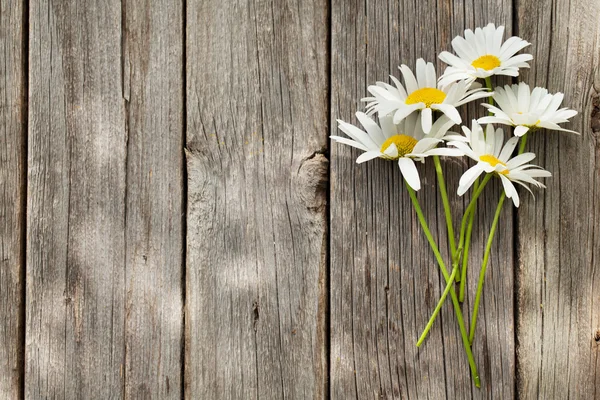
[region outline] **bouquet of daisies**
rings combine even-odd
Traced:
[[[528,62],[534,58],[529,54],[516,54],[531,44],[515,35],[503,42],[504,28],[490,24],[485,27],[466,31],[452,40],[452,47],[457,55],[444,51],[438,56],[447,66],[443,75],[438,78],[433,64],[422,59],[417,59],[415,73],[406,65],[399,66],[404,85],[395,76],[390,77],[393,84],[380,82],[367,88],[371,96],[362,99],[367,103],[365,113],[357,111],[356,116],[363,128],[338,120],[339,128],[348,137],[330,136],[333,140],[364,151],[355,161],[361,163],[378,158],[397,162],[419,221],[445,279],[446,287],[423,332],[417,342],[417,347],[423,343],[448,294],[451,298],[475,385],[479,388],[480,382],[471,348],[473,342],[486,268],[494,236],[504,202],[508,196],[517,208],[520,200],[515,183],[531,192],[528,186],[545,187],[538,179],[550,177],[551,173],[531,163],[536,158],[534,153],[525,151],[527,136],[543,128],[578,133],[559,127],[578,113],[562,107],[563,93],[550,94],[547,89],[536,87],[532,90],[524,82],[493,88],[490,77],[496,75],[519,77],[519,68],[529,68]],[[478,199],[491,179],[500,179],[504,190],[498,201],[483,257],[469,330],[465,325],[460,303],[464,300],[470,238]],[[417,162],[424,163],[427,158],[431,158],[435,167],[438,185],[445,213],[451,260],[444,260],[430,231],[416,195],[421,186]],[[471,200],[464,212],[460,226],[460,232],[455,236],[440,156],[447,157],[469,157],[474,163],[460,178],[457,194],[461,196],[471,189]],[[489,111],[489,115],[472,121],[470,126],[461,126],[462,134],[450,132],[450,128],[463,122],[457,108],[478,99],[488,99],[482,105]],[[512,134],[506,142],[503,128],[495,128],[492,124],[512,127]]]

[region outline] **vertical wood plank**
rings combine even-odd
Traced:
[[[23,31],[24,23],[23,1],[0,0],[0,47],[2,51],[2,61],[0,65],[0,76],[4,79],[0,80],[0,398],[19,399],[21,390],[23,358],[23,345],[22,340],[24,332],[23,321],[24,260],[23,243],[25,225],[23,226],[26,173],[26,127],[26,94],[25,47]]]
[[[30,75],[28,208],[26,354],[26,375],[25,394],[27,398],[181,398],[182,324],[182,260],[183,249],[182,226],[183,145],[182,4],[86,1],[74,3],[43,1],[30,4]]]
[[[126,101],[126,123],[128,138],[126,216],[126,385],[125,398],[180,399],[182,390],[183,262],[183,203],[183,56],[182,1],[123,1],[124,39],[123,46],[123,96]]]
[[[539,194],[536,202],[527,202],[518,213],[519,248],[518,291],[518,393],[521,398],[597,398],[600,394],[600,276],[597,263],[600,258],[600,148],[599,144],[600,126],[600,2],[596,0],[555,0],[539,1],[519,0],[517,4],[518,30],[520,35],[533,43],[534,62],[527,80],[529,84],[547,87],[550,92],[565,92],[564,105],[581,112],[567,127],[583,134],[579,136],[564,133],[544,131],[531,135],[528,147],[539,155],[540,164],[553,173],[553,177],[547,180],[547,190]]]
[[[60,2],[46,0],[30,3],[30,58],[27,227],[28,231],[27,252],[26,381],[25,398],[112,398],[121,396],[124,382],[125,211],[126,151],[125,109],[122,97],[121,66],[121,4],[117,1]]]
[[[331,394],[334,399],[382,397],[386,398],[438,399],[443,398],[512,398],[514,389],[513,271],[512,210],[507,210],[491,259],[474,351],[482,380],[481,390],[472,387],[467,363],[453,310],[449,300],[423,348],[417,349],[415,344],[441,293],[443,280],[414,213],[396,164],[378,160],[358,166],[354,163],[359,152],[344,146],[333,144],[331,150]],[[507,32],[511,32],[512,2],[433,1],[416,3],[408,1],[381,1],[369,2],[332,0],[331,134],[337,134],[336,118],[355,122],[354,112],[365,106],[358,100],[366,95],[366,86],[378,80],[389,81],[388,74],[399,76],[398,65],[405,63],[413,68],[418,57],[434,62],[440,51],[450,49],[450,40],[465,29],[492,23],[507,25]],[[431,227],[443,244],[448,242],[432,164],[421,169],[423,188],[418,195]],[[485,193],[487,207],[481,207],[473,239],[470,276],[477,277],[484,244],[499,191],[497,185]],[[457,226],[467,201],[455,195],[460,174],[467,166],[447,159],[447,178]],[[471,278],[463,312],[468,320],[477,278]],[[470,124],[471,116],[482,116],[481,106],[472,106],[467,114],[463,114],[464,123]],[[445,259],[449,259],[447,245],[442,247]],[[442,64],[437,61],[438,74],[442,72]]]
[[[187,2],[186,52],[188,129],[187,133],[188,191],[186,298],[186,338],[185,385],[187,398],[324,398],[326,389],[327,238],[326,198],[327,160],[324,154],[327,142],[328,6],[325,0],[301,1],[297,0],[271,1],[202,0]]]

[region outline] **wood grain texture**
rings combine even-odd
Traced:
[[[125,323],[126,345],[125,397],[131,399],[182,399],[183,291],[183,147],[183,17],[182,2],[162,1],[123,1],[124,38],[123,45],[123,96],[126,101],[126,124],[128,138],[126,204],[126,319]]]
[[[117,1],[57,2],[49,0],[30,3],[30,58],[27,227],[27,270],[26,363],[25,398],[120,398],[124,383],[125,220],[126,152],[125,108],[122,93],[121,70],[121,4]]]
[[[183,142],[182,5],[85,1],[74,3],[48,2],[32,2],[30,12],[30,52],[29,139],[26,352],[25,398],[181,398],[181,386],[183,306],[182,261]]]
[[[472,387],[466,360],[453,310],[448,300],[425,345],[420,350],[414,345],[441,293],[443,280],[414,213],[396,164],[378,160],[358,166],[354,163],[359,152],[334,143],[331,148],[331,358],[331,396],[335,399],[358,398],[464,399],[469,398],[510,398],[514,396],[514,357],[512,243],[512,210],[504,210],[507,216],[498,233],[491,260],[474,351],[482,380],[482,390]],[[420,2],[417,7],[412,1],[369,2],[332,0],[331,134],[337,134],[336,117],[356,123],[353,113],[364,106],[358,100],[366,94],[366,86],[378,80],[388,81],[389,73],[399,76],[398,65],[405,63],[413,68],[418,57],[434,61],[441,50],[449,50],[451,39],[466,29],[492,22],[507,25],[507,32],[511,31],[512,7],[510,2]],[[431,227],[441,243],[447,243],[442,206],[438,196],[432,164],[420,167],[423,187],[418,196]],[[499,192],[496,185],[485,193],[487,208],[482,206],[474,236],[470,276],[477,276],[479,262]],[[447,159],[447,178],[456,225],[467,201],[455,195],[460,174],[467,166]],[[465,318],[469,316],[477,278],[470,278],[467,298],[463,307]],[[468,114],[463,114],[465,122],[483,113],[474,105]],[[445,260],[449,259],[447,246],[441,246]],[[439,74],[442,70],[439,61],[437,67]]]
[[[24,285],[24,219],[26,167],[26,90],[25,81],[27,74],[25,62],[24,21],[23,5],[21,1],[0,0],[0,45],[2,61],[0,65],[0,150],[0,398],[17,399],[20,395],[22,382],[24,322],[22,317],[24,313],[23,295]]]
[[[187,2],[187,115],[188,208],[187,231],[185,394],[191,398],[324,398],[326,394],[327,364],[326,344],[327,268],[327,159],[323,153],[327,142],[327,87],[328,83],[327,28],[327,2],[322,0],[304,1],[294,0],[257,2],[204,0]]]
[[[518,28],[519,35],[533,43],[532,52],[535,58],[526,80],[531,85],[545,86],[552,92],[565,92],[564,105],[581,112],[567,127],[581,132],[582,136],[544,131],[533,134],[527,147],[540,155],[539,163],[553,173],[553,177],[547,180],[547,190],[539,194],[536,202],[527,202],[518,214],[519,248],[518,283],[518,390],[521,398],[559,399],[564,398],[591,399],[600,397],[600,271],[597,264],[600,257],[600,147],[599,143],[600,125],[600,2],[596,0],[561,0],[540,2],[519,0],[517,4]]]

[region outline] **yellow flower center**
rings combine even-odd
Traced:
[[[493,55],[485,55],[478,58],[472,62],[472,66],[476,68],[480,68],[486,70],[492,70],[495,68],[500,66],[501,62],[499,58]]]
[[[398,152],[398,157],[390,157],[386,156],[386,158],[391,159],[397,159],[403,157],[407,154],[411,153],[417,143],[416,139],[410,136],[401,134],[392,136],[385,141],[381,147],[381,152],[384,153],[388,149],[390,145],[394,144]]]
[[[419,102],[425,103],[428,108],[433,104],[439,104],[443,103],[444,99],[446,98],[446,94],[442,91],[436,88],[421,88],[411,93],[406,99],[405,103],[409,105],[412,104],[421,103]]]
[[[494,156],[490,154],[486,154],[486,155],[479,156],[481,161],[489,163],[492,167],[494,167],[499,164],[505,166],[507,165]]]

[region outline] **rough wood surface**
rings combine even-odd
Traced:
[[[518,290],[518,390],[521,398],[560,399],[570,398],[591,399],[600,397],[600,271],[598,267],[600,256],[600,119],[600,3],[596,0],[549,0],[540,2],[518,0],[518,33],[533,43],[532,50],[535,58],[527,82],[546,87],[552,92],[565,92],[564,105],[581,112],[567,128],[582,132],[582,136],[556,132],[543,132],[532,134],[528,147],[541,155],[539,162],[554,174],[547,181],[547,190],[539,194],[536,202],[527,202],[519,212],[518,227],[519,237]]]
[[[235,0],[141,1],[0,1],[0,187],[0,399],[222,398],[262,398],[551,399],[600,397],[600,204],[600,0],[422,0],[292,0],[251,2]],[[337,132],[336,117],[352,122],[368,84],[399,74],[400,62],[413,66],[418,56],[433,61],[457,33],[493,21],[532,43],[533,63],[524,81],[567,93],[564,104],[581,112],[568,127],[583,132],[581,137],[549,131],[532,135],[528,146],[554,175],[534,199],[525,194],[518,214],[507,204],[490,260],[473,351],[482,377],[482,389],[473,388],[453,311],[448,301],[421,350],[414,346],[444,286],[395,164],[378,161],[355,165],[358,152],[328,141],[327,135]],[[486,190],[474,231],[468,292],[463,309],[468,322],[482,252],[500,188],[496,183]],[[438,243],[446,243],[444,219],[432,164],[421,167],[423,188],[418,195]],[[448,191],[454,192],[465,164],[446,159]],[[451,195],[455,225],[468,199]],[[484,111],[474,104],[462,115],[465,123]],[[184,170],[184,145],[187,149],[187,182]],[[448,260],[448,247],[441,245],[442,255]]]
[[[27,214],[27,316],[25,397],[30,398],[181,398],[182,292],[182,193],[183,187],[182,8],[164,4],[143,5],[92,1],[67,3],[31,2],[30,19],[29,160]]]
[[[186,398],[324,398],[326,390],[327,368],[326,338],[327,274],[327,160],[323,152],[327,144],[328,27],[327,2],[323,0],[303,1],[298,0],[251,2],[207,0],[187,2],[187,97],[188,195],[186,305],[186,355],[185,360]]]
[[[24,313],[23,295],[24,285],[24,254],[23,249],[24,229],[26,162],[26,90],[25,82],[27,75],[24,63],[27,57],[24,48],[26,47],[23,24],[24,13],[21,1],[0,0],[0,45],[2,62],[0,62],[0,127],[0,398],[13,399],[19,398],[22,381],[24,322],[22,317]]]
[[[514,394],[514,357],[512,245],[511,210],[498,234],[491,260],[474,351],[482,379],[482,390],[472,388],[467,363],[453,311],[449,300],[423,348],[417,349],[415,343],[441,293],[442,285],[437,266],[413,211],[396,164],[379,160],[361,165],[354,164],[358,152],[340,145],[331,144],[331,356],[331,394],[334,399],[359,398],[403,398],[422,399],[511,398]],[[443,3],[421,1],[417,6],[412,2],[366,2],[333,0],[332,8],[331,134],[337,134],[336,118],[356,122],[353,112],[363,106],[358,100],[365,95],[367,85],[379,80],[388,81],[389,73],[399,76],[398,65],[403,62],[412,67],[419,56],[433,62],[440,51],[449,49],[451,39],[468,27],[473,28],[491,21],[507,25],[507,32],[511,31],[512,7],[510,2]],[[421,168],[424,186],[418,195],[433,232],[437,233],[440,243],[446,243],[445,227],[432,166]],[[486,198],[490,207],[482,207],[478,219],[481,229],[474,233],[473,248],[482,248],[498,194],[497,187],[487,192]],[[449,190],[455,193],[459,175],[466,167],[447,161]],[[482,253],[481,249],[471,253],[471,276],[477,276]],[[468,319],[476,282],[473,278],[463,310]],[[455,224],[464,208],[462,200],[454,200]],[[441,246],[445,257],[449,260],[447,246]]]
[[[125,222],[126,150],[125,109],[122,97],[121,66],[121,5],[118,1],[102,2],[88,1],[74,3],[46,1],[30,3],[30,58],[27,227],[26,357],[25,398],[117,398],[123,390],[124,374]]]
[[[123,96],[126,101],[126,126],[128,138],[126,204],[126,321],[125,325],[126,345],[125,397],[131,399],[182,399],[183,291],[183,147],[183,17],[182,2],[162,0],[150,2],[123,1],[124,39],[123,46]]]

